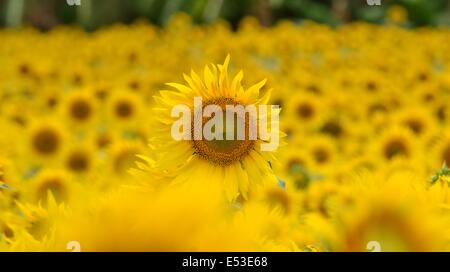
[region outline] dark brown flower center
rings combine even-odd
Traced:
[[[227,128],[225,120],[226,116],[226,105],[235,106],[239,104],[233,99],[229,98],[219,98],[204,102],[203,108],[209,105],[221,106],[224,120],[223,140],[216,139],[210,140],[205,139],[204,134],[201,140],[192,140],[192,144],[196,154],[201,158],[206,160],[216,165],[225,166],[241,160],[250,153],[250,151],[254,148],[255,140],[250,140],[250,127],[249,129],[250,118],[256,118],[247,113],[243,113],[246,115],[234,114],[234,128]],[[237,126],[239,117],[245,126],[245,136],[243,140],[237,140]],[[233,140],[227,139],[226,132],[231,129],[233,129],[234,136]],[[207,121],[212,118],[202,118],[202,129]],[[194,135],[194,123],[192,120],[192,135]]]
[[[391,139],[385,146],[384,154],[387,159],[391,159],[399,155],[404,156],[408,156],[408,148],[405,142],[401,139]]]
[[[308,103],[301,103],[297,108],[297,114],[300,118],[305,119],[309,119],[313,117],[315,113],[312,105]]]
[[[67,160],[67,168],[74,172],[83,172],[89,169],[89,154],[86,153],[81,151],[73,151],[69,156]]]
[[[58,150],[60,143],[60,138],[57,132],[50,128],[43,128],[36,132],[32,138],[32,144],[34,149],[39,153],[45,155],[49,155],[54,153]]]
[[[134,112],[133,105],[128,101],[127,101],[123,100],[125,101],[120,101],[116,104],[115,109],[116,115],[120,118],[124,119],[128,118],[133,115],[133,110]]]
[[[76,120],[81,122],[85,121],[90,118],[90,117],[92,113],[92,107],[88,100],[82,99],[77,99],[70,104],[69,111],[72,118]]]

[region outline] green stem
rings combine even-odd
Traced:
[[[23,17],[24,13],[24,0],[9,0],[7,1],[6,10],[6,15],[5,22],[7,26],[11,27],[15,27],[19,26],[22,22]]]
[[[85,27],[89,29],[93,27],[92,1],[90,0],[84,0],[81,5],[77,7],[77,16],[80,23]]]

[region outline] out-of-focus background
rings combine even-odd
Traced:
[[[244,17],[250,15],[257,17],[262,25],[272,25],[281,19],[289,19],[300,22],[306,19],[328,24],[335,25],[355,20],[360,20],[378,23],[383,23],[391,5],[402,6],[407,12],[409,26],[440,25],[450,25],[450,0],[380,0],[381,5],[369,5],[376,4],[377,0],[130,0],[126,1],[120,0],[0,0],[0,26],[9,26],[32,25],[44,30],[51,28],[58,24],[80,24],[89,31],[105,25],[117,22],[129,23],[139,18],[144,18],[157,25],[164,25],[170,18],[174,14],[181,11],[190,14],[195,23],[208,23],[221,19],[228,20],[234,27]],[[77,2],[81,2],[79,6],[75,6]]]

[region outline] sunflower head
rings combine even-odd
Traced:
[[[93,159],[93,154],[90,150],[84,149],[73,149],[67,154],[65,162],[66,169],[74,173],[84,173],[89,172],[92,166],[91,165],[94,158]]]
[[[119,141],[111,146],[109,150],[111,171],[116,175],[121,177],[127,174],[130,169],[136,167],[136,164],[141,163],[146,163],[138,156],[144,153],[144,149],[140,142],[134,141]]]
[[[134,120],[138,119],[140,113],[142,109],[141,98],[138,94],[133,93],[129,91],[121,91],[117,94],[113,95],[110,100],[109,105],[109,109],[111,116],[112,120],[122,123],[128,123]]]
[[[50,193],[54,199],[57,203],[68,202],[71,191],[71,187],[69,177],[64,171],[57,171],[45,170],[38,175],[32,182],[31,194],[30,199],[33,203],[40,203],[46,205],[48,199]]]
[[[261,147],[270,140],[259,137],[250,137],[250,130],[253,124],[257,124],[262,118],[266,118],[269,134],[274,131],[272,124],[278,125],[278,119],[274,123],[271,117],[279,114],[279,109],[270,108],[262,113],[260,106],[266,105],[269,101],[271,90],[263,90],[266,80],[261,81],[247,89],[242,85],[243,71],[238,72],[232,79],[228,79],[228,68],[230,59],[228,56],[223,65],[211,65],[205,67],[203,79],[193,71],[189,75],[184,75],[187,84],[170,83],[166,84],[177,90],[163,90],[155,98],[157,105],[153,110],[157,136],[150,140],[151,147],[155,149],[157,167],[163,172],[174,173],[175,180],[186,180],[195,179],[207,172],[211,179],[225,185],[228,199],[233,200],[240,194],[246,197],[251,184],[270,179],[276,182],[276,178],[273,174],[271,164],[273,160],[271,153],[262,151]],[[173,118],[173,108],[182,104],[187,111],[187,121],[180,127],[188,137],[181,140],[173,138],[173,127],[177,120]],[[209,127],[211,132],[217,137],[210,138],[203,133],[197,138],[196,131],[205,132],[212,118],[218,120],[224,126],[218,127]],[[233,118],[234,124],[240,124],[245,137],[236,137],[240,127],[229,125],[228,121]],[[227,120],[227,113],[231,106],[235,111],[231,111],[233,117]],[[208,108],[215,108],[214,112],[210,114],[205,114]],[[244,108],[243,112],[236,112],[238,107]],[[257,110],[251,111],[250,106],[254,106]],[[199,112],[204,114],[195,115]]]
[[[31,152],[39,157],[52,157],[58,154],[62,148],[64,142],[65,136],[65,132],[63,128],[58,124],[54,122],[40,122],[31,126],[29,134],[29,145]]]
[[[406,128],[402,127],[395,127],[384,132],[380,139],[378,144],[376,144],[380,156],[383,161],[392,161],[398,159],[411,159],[417,151],[413,147],[417,142],[414,136],[413,132]]]
[[[64,113],[67,117],[69,121],[76,125],[82,125],[90,123],[94,119],[95,115],[95,110],[96,106],[94,97],[86,92],[76,92],[69,96],[63,106]]]

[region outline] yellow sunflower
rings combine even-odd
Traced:
[[[65,171],[57,170],[44,170],[36,176],[25,190],[24,190],[27,196],[25,200],[29,200],[32,203],[46,205],[48,198],[48,194],[51,193],[57,203],[61,203],[62,202],[67,203],[70,199],[73,188],[71,181],[68,175]]]
[[[375,241],[379,243],[382,251],[443,251],[448,250],[449,233],[441,227],[449,223],[448,214],[441,212],[427,203],[420,201],[416,194],[424,191],[424,186],[413,186],[408,179],[408,176],[399,176],[388,182],[378,180],[373,182],[370,177],[364,180],[365,185],[359,189],[352,187],[355,202],[351,205],[344,207],[340,204],[335,204],[333,217],[339,222],[336,226],[342,240],[334,250],[341,251],[363,251],[368,250],[369,241]]]
[[[223,185],[228,200],[233,201],[240,193],[245,199],[251,187],[264,181],[270,180],[275,183],[277,180],[272,170],[271,164],[275,159],[272,152],[266,151],[261,151],[261,146],[266,143],[259,136],[254,140],[248,136],[241,140],[208,140],[203,136],[197,139],[176,141],[171,135],[171,127],[176,120],[171,117],[171,111],[174,106],[180,105],[186,105],[192,113],[194,109],[194,97],[201,97],[204,105],[218,105],[224,114],[226,105],[244,106],[251,105],[265,105],[269,101],[271,90],[263,91],[261,90],[265,84],[265,79],[246,89],[242,85],[243,74],[241,70],[232,80],[228,80],[228,65],[230,59],[228,55],[223,65],[213,65],[205,67],[203,81],[193,70],[190,76],[184,75],[187,85],[172,83],[166,84],[178,90],[166,90],[160,91],[160,95],[155,97],[157,105],[154,109],[155,122],[154,126],[155,136],[150,140],[150,145],[154,150],[156,165],[161,171],[174,174],[174,183],[188,181],[203,180],[206,176],[212,183],[216,182]],[[245,120],[246,131],[252,121],[259,121],[257,115],[236,116]],[[278,109],[273,109],[267,113],[268,127],[272,127],[271,118],[272,114],[280,113]],[[234,133],[230,128],[225,128],[223,135],[229,132]],[[203,130],[207,124],[201,123]]]
[[[67,170],[73,173],[80,174],[85,174],[90,172],[94,168],[93,165],[95,158],[95,154],[93,149],[89,147],[75,147],[77,148],[72,148],[65,154],[64,165]]]
[[[419,148],[414,148],[415,146],[420,147],[416,145],[417,142],[412,132],[408,129],[401,127],[397,126],[383,132],[378,141],[375,145],[378,150],[375,151],[383,161],[390,161],[398,157],[405,159],[411,159],[419,152]]]
[[[295,93],[291,98],[286,105],[286,113],[297,121],[297,125],[302,128],[307,127],[313,124],[318,121],[321,113],[322,113],[321,104],[317,96],[311,94],[305,93]]]
[[[394,24],[403,24],[407,22],[408,22],[408,11],[403,7],[399,5],[392,5],[387,11],[387,17],[388,21]]]
[[[39,164],[42,164],[42,159],[56,158],[60,153],[62,149],[64,143],[67,137],[66,132],[62,126],[56,121],[52,120],[41,120],[33,122],[28,131],[27,138],[27,142],[28,148],[25,150],[26,154],[31,154],[32,158],[33,158],[39,161]]]
[[[137,141],[133,141],[117,140],[108,148],[107,153],[108,160],[107,161],[109,165],[109,170],[116,176],[121,177],[127,174],[130,169],[136,167],[136,163],[143,161],[137,156],[144,153],[146,146]]]
[[[393,118],[396,123],[407,128],[417,136],[420,138],[425,138],[433,132],[436,131],[437,126],[436,125],[433,118],[430,113],[426,110],[419,107],[412,107],[405,110],[398,112]]]
[[[141,96],[132,92],[128,91],[119,91],[111,95],[113,96],[108,101],[109,105],[108,106],[110,120],[111,120],[112,126],[119,127],[130,128],[139,127],[140,121],[142,120],[143,106],[142,100]]]
[[[63,113],[62,114],[66,116],[69,122],[73,125],[77,126],[81,126],[91,124],[95,117],[96,113],[96,102],[95,98],[91,94],[86,91],[80,91],[71,93],[62,106]]]

